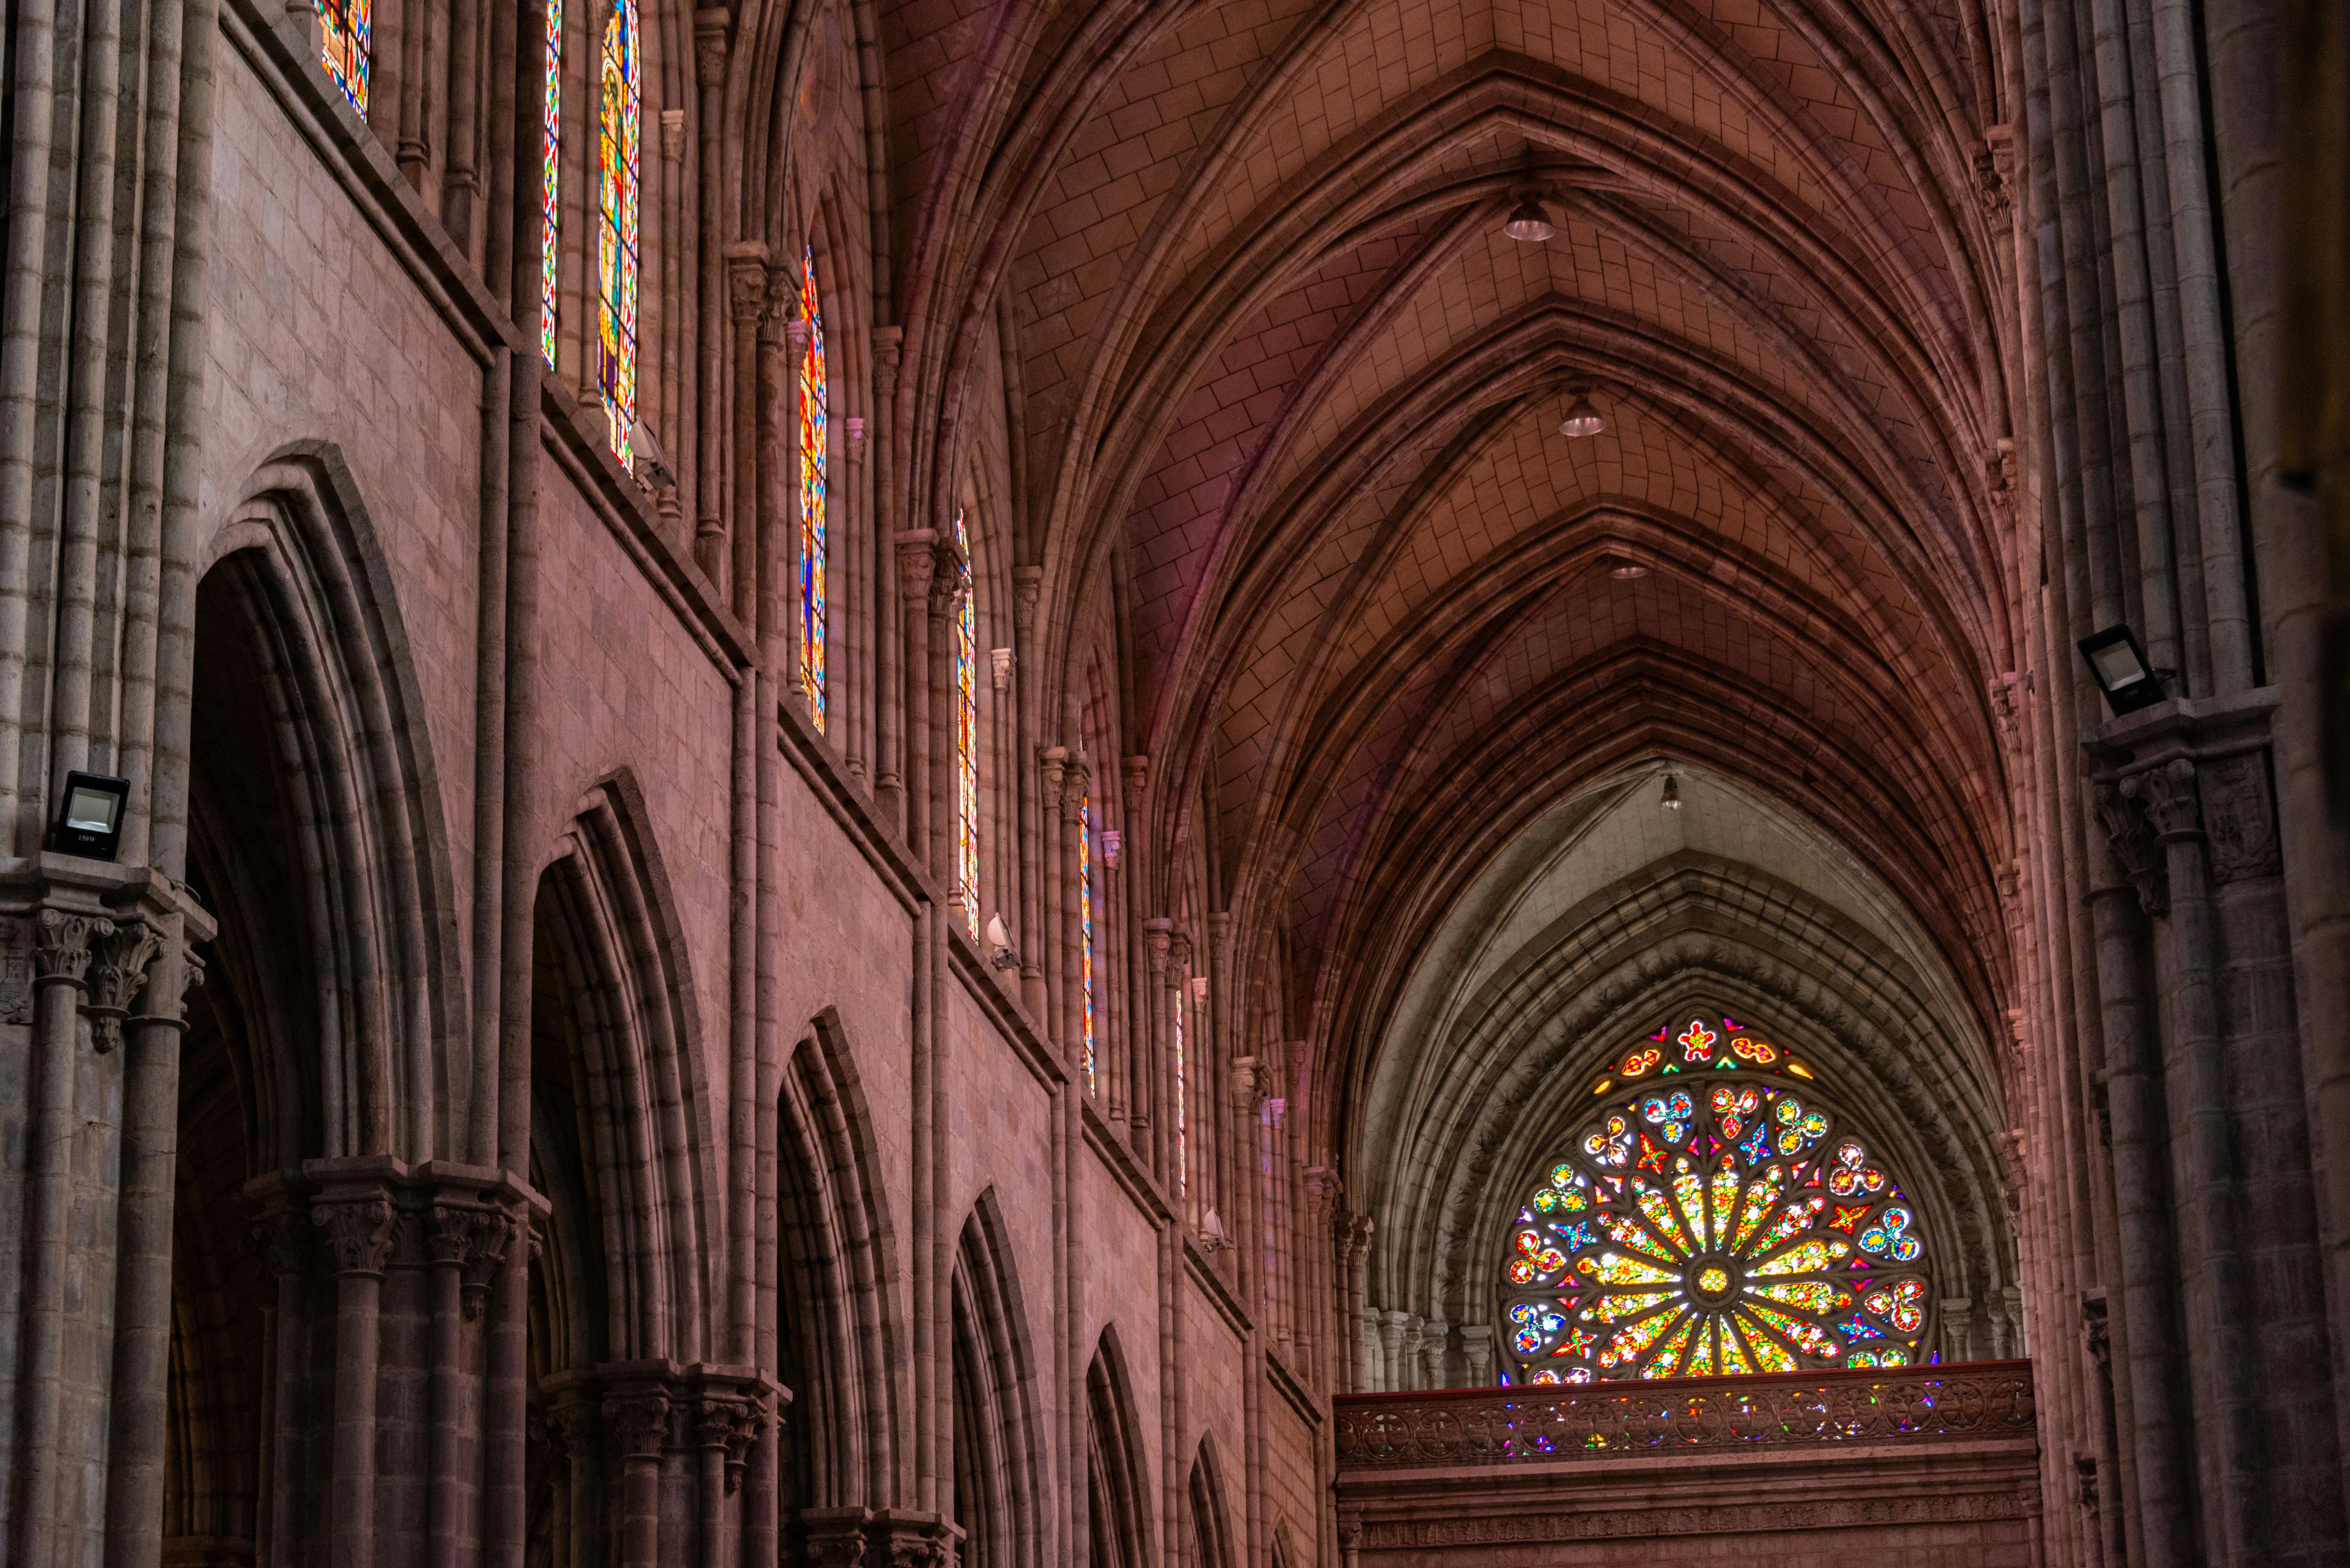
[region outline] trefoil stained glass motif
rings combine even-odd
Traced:
[[[637,336],[639,252],[639,130],[640,85],[636,0],[616,0],[604,29],[599,69],[598,352],[598,387],[609,426],[611,448],[624,464],[631,464],[636,408]]]
[[[1083,1061],[1088,1094],[1096,1093],[1097,1015],[1096,1012],[1094,905],[1091,885],[1090,795],[1081,802],[1077,837],[1081,955],[1082,1026]]]
[[[542,186],[543,244],[541,275],[542,301],[540,345],[545,364],[551,369],[556,366],[557,337],[557,297],[561,139],[560,121],[563,0],[546,0],[546,34]]]
[[[1732,1019],[1708,1014],[1660,1029],[1602,1069],[1589,1096],[1600,1105],[1520,1209],[1503,1272],[1505,1343],[1520,1385],[1909,1366],[1935,1358],[1928,1253],[1918,1206],[1886,1162],[1818,1096],[1810,1067]]]
[[[827,443],[828,394],[822,317],[811,245],[803,256],[802,310],[808,332],[799,368],[800,528],[798,580],[800,679],[815,722],[821,732],[826,724],[827,589]]]
[[[368,111],[368,94],[372,47],[369,0],[316,0],[323,36],[322,61],[337,86],[363,119]]]
[[[954,673],[956,691],[956,779],[958,823],[957,866],[968,932],[975,941],[979,933],[980,855],[975,680],[976,659],[976,624],[973,586],[968,581],[957,600],[954,627]],[[959,507],[954,517],[954,539],[960,557],[967,563],[972,560],[965,514]]]

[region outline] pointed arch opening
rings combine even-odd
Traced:
[[[1151,1560],[1144,1450],[1132,1401],[1131,1386],[1114,1327],[1106,1328],[1086,1375],[1087,1554],[1090,1568],[1144,1568]]]
[[[1042,1545],[1044,1442],[1025,1332],[1025,1312],[994,1195],[992,1189],[979,1198],[958,1241],[951,1295],[952,1329],[954,1521],[964,1533],[961,1559],[967,1568],[1004,1568],[1035,1560]]]

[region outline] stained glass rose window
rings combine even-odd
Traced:
[[[1599,1106],[1526,1199],[1511,1232],[1503,1288],[1504,1340],[1520,1385],[1915,1365],[1931,1355],[1933,1301],[1918,1207],[1876,1149],[1818,1096],[1810,1068],[1733,1020],[1713,1015],[1663,1028],[1603,1068],[1590,1096]]]

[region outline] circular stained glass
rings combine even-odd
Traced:
[[[1918,1208],[1883,1161],[1818,1096],[1809,1070],[1730,1019],[1700,1018],[1659,1032],[1604,1072],[1593,1095],[1599,1107],[1520,1210],[1504,1271],[1504,1339],[1522,1385],[1915,1365],[1931,1353],[1931,1295]]]

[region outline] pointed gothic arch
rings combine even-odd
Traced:
[[[958,1240],[951,1288],[952,1372],[954,1382],[954,1522],[965,1532],[961,1561],[969,1568],[999,1568],[1037,1561],[1043,1547],[1045,1442],[1020,1288],[996,1197],[992,1187],[978,1198]]]
[[[1212,1434],[1202,1434],[1191,1466],[1186,1490],[1187,1508],[1183,1560],[1191,1568],[1234,1568],[1239,1560],[1232,1533],[1222,1466]]]
[[[1115,1325],[1105,1326],[1086,1377],[1086,1436],[1087,1542],[1089,1568],[1144,1568],[1152,1559],[1148,1481],[1140,1425],[1136,1417],[1129,1377]]]

